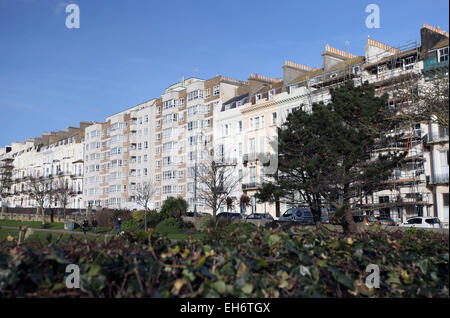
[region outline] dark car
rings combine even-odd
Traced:
[[[288,221],[309,224],[314,224],[314,219],[312,213],[310,209],[305,207],[301,207],[297,208],[291,208],[286,211],[282,216],[280,216],[278,220],[284,222]]]
[[[353,215],[354,222],[357,223],[362,223],[367,225],[371,225],[378,224],[378,222],[373,216],[363,215]]]
[[[261,213],[253,213],[245,217],[246,220],[265,220],[272,221],[274,220],[272,216],[270,214],[266,213],[267,214]]]
[[[395,221],[390,218],[383,217],[379,217],[381,218],[378,218],[378,221],[380,225],[389,226],[396,226],[398,225]]]
[[[241,219],[243,218],[241,214],[240,213],[226,212],[222,212],[218,214],[217,214],[216,218],[219,219]]]

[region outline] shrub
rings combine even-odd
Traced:
[[[179,219],[186,214],[187,206],[188,208],[188,203],[181,197],[168,197],[161,208],[161,214],[162,214],[164,218],[170,218],[170,217]]]
[[[249,235],[253,232],[257,230],[258,227],[255,224],[247,222],[235,222],[228,225],[227,224],[226,230],[230,233],[244,234]]]
[[[214,219],[211,215],[205,215],[200,218],[200,219],[197,226],[199,231],[204,232],[205,232],[209,229],[215,226]]]
[[[142,221],[144,220],[144,216],[146,212],[145,210],[140,210],[132,212],[132,218],[137,221]]]
[[[147,224],[148,226],[153,228],[154,227],[163,220],[163,216],[162,214],[155,211],[149,211],[151,212],[147,213]]]
[[[127,210],[115,210],[103,209],[101,210],[96,212],[95,215],[96,218],[98,223],[98,226],[103,227],[114,227],[116,220],[120,217],[123,223],[124,222],[131,219],[132,219],[132,212]]]
[[[179,232],[180,230],[181,225],[179,220],[174,218],[167,218],[162,221],[156,226],[154,230],[155,234],[164,235],[175,233]]]
[[[426,297],[449,298],[449,247],[448,234],[436,233],[419,230],[405,234],[401,231],[369,231],[349,237],[322,229],[313,232],[298,226],[293,235],[282,231],[259,228],[249,234],[228,233],[227,240],[195,241],[182,241],[172,242],[164,238],[153,238],[149,249],[148,236],[127,234],[123,237],[106,242],[75,237],[70,241],[57,244],[0,242],[0,297],[172,297],[270,298],[303,297],[380,297],[384,298],[397,297]],[[64,283],[66,274],[65,269],[68,264],[79,264],[82,289],[66,289]],[[380,288],[368,289],[365,285],[368,264],[378,264],[380,272]],[[119,287],[113,282],[122,282]]]
[[[121,230],[127,232],[138,232],[136,231],[141,230],[145,227],[144,226],[143,222],[133,219],[129,219],[131,220],[127,220],[122,223]]]

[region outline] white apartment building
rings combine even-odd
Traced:
[[[331,47],[327,45],[323,53],[323,67],[317,69],[286,61],[283,67],[283,81],[281,88],[277,88],[276,82],[261,76],[259,86],[255,78],[249,78],[250,93],[248,100],[239,110],[224,110],[218,121],[225,129],[225,133],[220,131],[216,135],[223,139],[226,154],[239,149],[242,142],[244,151],[242,191],[250,196],[252,204],[252,210],[260,213],[269,212],[275,217],[279,217],[273,205],[261,204],[257,203],[254,196],[260,184],[265,178],[264,167],[253,154],[266,152],[272,148],[271,142],[277,130],[270,130],[270,125],[281,125],[289,113],[301,107],[307,111],[314,102],[327,103],[330,99],[329,89],[351,78],[358,85],[365,81],[375,85],[377,94],[389,93],[390,98],[388,107],[395,107],[406,101],[398,101],[393,94],[393,80],[414,74],[419,75],[424,71],[424,51],[435,52],[428,63],[448,65],[448,33],[425,25],[421,31],[422,39],[422,47],[412,42],[401,48],[394,48],[372,39],[368,39],[364,56],[357,56]],[[389,216],[398,222],[415,215],[424,215],[437,216],[448,226],[448,131],[433,124],[417,124],[404,131],[397,131],[404,137],[402,142],[377,151],[386,151],[395,148],[408,151],[408,156],[402,166],[395,170],[386,185],[386,189],[367,198],[361,208],[366,212]],[[233,124],[243,121],[244,132],[242,140],[238,135],[228,136],[226,132],[228,127],[234,132]],[[233,105],[234,100],[230,100],[223,105]],[[281,213],[289,207],[281,205]],[[418,85],[424,85],[422,80]]]
[[[175,84],[168,88],[161,97],[160,105],[157,107],[155,152],[156,158],[155,181],[158,186],[155,207],[159,208],[169,196],[182,196],[189,204],[188,210],[194,211],[196,203],[198,211],[207,212],[208,208],[199,200],[195,201],[195,165],[202,161],[205,150],[213,150],[215,144],[213,139],[216,114],[220,112],[223,101],[228,100],[238,94],[247,87],[247,82],[237,80],[222,76],[217,76],[207,80],[191,78]]]
[[[11,207],[17,207],[32,208],[37,207],[37,203],[26,194],[28,177],[41,177],[52,180],[55,185],[62,178],[70,187],[74,193],[70,200],[69,205],[65,208],[79,209],[84,207],[82,198],[83,184],[83,149],[84,131],[91,123],[85,122],[81,122],[79,128],[73,127],[58,132],[44,133],[41,137],[30,139],[25,142],[18,143],[16,142],[7,147],[2,148],[0,152],[0,160],[12,159],[13,172],[12,179],[13,183],[10,190],[10,195],[6,200],[7,205]],[[45,203],[45,207],[61,207],[59,203],[53,197]]]
[[[84,199],[86,207],[90,206],[94,208],[101,207],[115,209],[134,209],[143,208],[137,206],[134,199],[134,191],[145,182],[150,182],[154,173],[154,150],[153,146],[155,133],[154,121],[156,100],[153,99],[108,117],[105,123],[98,123],[89,127],[86,131],[85,150],[85,184]]]

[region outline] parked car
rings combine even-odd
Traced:
[[[216,216],[217,219],[225,219],[223,218],[230,219],[243,219],[242,214],[238,213],[230,212],[221,212],[222,213],[218,213]]]
[[[401,227],[406,227],[425,228],[443,228],[443,226],[439,218],[435,217],[414,217],[409,219],[404,223],[400,224]]]
[[[371,225],[378,224],[378,222],[373,216],[363,215],[353,215],[354,222],[357,223],[363,223],[367,225]]]
[[[308,224],[314,224],[314,219],[311,211],[309,208],[301,207],[299,208],[291,208],[286,211],[282,216],[280,216],[278,220],[283,222],[287,222],[287,221],[303,223]]]
[[[381,225],[388,226],[398,226],[398,225],[395,221],[390,218],[383,217],[379,217],[378,219],[378,223]]]
[[[261,213],[253,213],[245,217],[246,220],[265,220],[272,221],[274,220],[272,216],[270,214],[266,213],[267,214]]]

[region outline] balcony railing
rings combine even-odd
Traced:
[[[259,188],[259,183],[255,182],[251,182],[249,183],[243,183],[242,185],[242,189],[245,190],[250,190]]]
[[[428,143],[435,143],[440,142],[449,141],[449,132],[447,131],[442,131],[438,132],[432,132],[429,134],[428,135]]]
[[[445,173],[441,173],[432,175],[431,180],[427,177],[427,180],[429,180],[429,184],[442,184],[449,183],[449,173],[447,172],[443,172]]]

